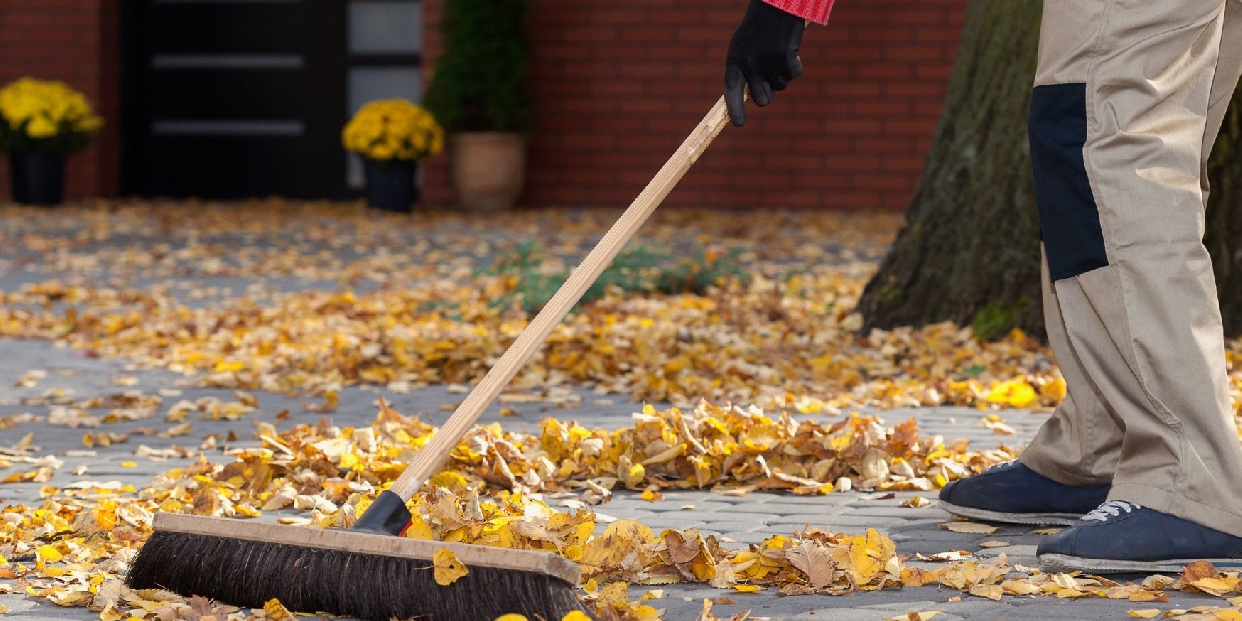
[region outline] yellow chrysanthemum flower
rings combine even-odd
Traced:
[[[363,106],[347,124],[342,133],[342,144],[348,150],[372,159],[419,160],[441,152],[443,142],[443,130],[427,110],[408,101],[399,99],[373,101]]]
[[[23,133],[31,139],[48,139],[64,134],[91,134],[103,126],[103,120],[92,113],[90,106],[84,95],[62,82],[37,80],[29,77],[23,77],[0,89],[0,115],[6,122],[0,129]]]
[[[57,125],[45,116],[37,116],[30,120],[26,128],[27,134],[34,138],[49,138],[55,136],[57,132]]]

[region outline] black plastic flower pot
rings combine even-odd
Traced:
[[[12,200],[18,204],[53,206],[61,203],[63,199],[64,173],[65,163],[64,156],[54,153],[9,154]]]
[[[412,211],[412,205],[421,198],[416,182],[417,162],[405,160],[378,160],[366,159],[364,167],[367,201],[370,206],[385,211],[408,213]]]

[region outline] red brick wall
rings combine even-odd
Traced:
[[[119,166],[117,127],[119,120],[119,0],[4,0],[0,5],[0,85],[26,75],[42,79],[60,80],[83,92],[106,124],[98,142],[87,150],[71,156],[66,174],[67,192],[70,198],[116,194]],[[7,197],[9,192],[7,160],[0,168],[0,197]]]
[[[746,128],[728,128],[672,194],[666,203],[731,209],[758,206],[808,208],[903,208],[917,181],[951,67],[966,0],[908,0],[901,2],[839,1],[828,28],[810,27],[801,52],[807,72],[765,110],[752,109]],[[725,46],[745,6],[744,0],[619,0],[612,2],[533,0],[530,20],[533,48],[530,80],[536,116],[524,205],[618,206],[627,205],[720,95]],[[67,187],[72,197],[116,193],[119,149],[118,41],[120,0],[6,0],[0,4],[0,83],[25,75],[63,80],[84,92],[108,122],[98,145],[71,158]],[[452,203],[444,157],[428,166],[425,197],[431,205]],[[442,0],[425,0],[428,77],[439,50],[438,24]],[[4,169],[0,166],[0,197],[9,191]]]
[[[946,88],[967,0],[909,0],[901,2],[838,1],[827,30],[813,25],[805,34],[801,53],[807,71],[766,110],[751,108],[745,128],[727,128],[665,203],[731,209],[758,206],[831,209],[904,208],[916,184]],[[613,2],[532,0],[531,16],[533,52],[530,81],[536,115],[524,205],[623,206],[630,202],[721,94],[726,44],[744,9],[745,0],[620,0]],[[442,157],[428,168],[425,197],[431,205],[453,201]],[[441,0],[426,0],[427,68],[431,69],[439,49],[438,23]]]

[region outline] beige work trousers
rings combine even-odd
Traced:
[[[1020,461],[1043,475],[1067,485],[1112,484],[1109,499],[1129,501],[1242,537],[1242,455],[1228,394],[1221,319],[1210,257],[1203,243],[1207,193],[1206,162],[1242,69],[1242,3],[1238,0],[1045,0],[1036,77],[1030,116],[1031,149],[1044,250],[1044,311],[1051,345],[1068,387],[1068,396],[1024,452]]]

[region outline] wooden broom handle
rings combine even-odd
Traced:
[[[728,120],[726,105],[722,96],[619,219],[571,274],[567,280],[460,405],[424,448],[418,453],[390,490],[407,501],[438,468],[486,409],[590,287],[725,126]]]

